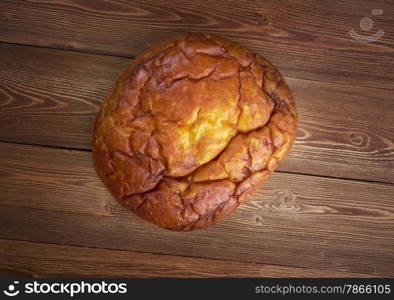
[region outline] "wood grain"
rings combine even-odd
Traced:
[[[99,182],[92,166],[90,153],[40,147],[0,143],[0,223],[0,238],[114,249],[219,259],[288,266],[394,276],[394,232],[393,185],[280,173],[274,174],[252,199],[242,206],[225,221],[205,230],[185,233],[165,231],[140,219],[117,204]],[[81,166],[79,174],[77,165]]]
[[[121,71],[127,64],[128,60],[116,57],[91,55],[20,46],[0,44],[0,138],[3,140],[26,143],[32,143],[88,149],[90,145],[90,138],[93,128],[94,119],[102,100]]]
[[[47,145],[81,149],[89,149],[94,120],[99,107],[118,75],[128,63],[129,59],[13,45],[0,44],[0,132],[0,140],[22,143]],[[281,166],[280,170],[300,173],[388,182],[394,183],[394,94],[390,90],[356,87],[286,78],[295,96],[300,117],[298,137],[290,155]]]
[[[21,241],[5,240],[0,239],[0,276],[12,274],[23,277],[193,277],[317,277],[369,277],[373,275],[365,274],[335,271],[281,266],[220,260],[134,252],[105,249],[100,249],[41,243]]]
[[[392,29],[394,22],[394,8],[391,1],[369,0],[355,1],[301,1],[293,0],[273,1],[244,0],[218,1],[161,1],[157,0],[125,1],[38,0],[28,1],[0,1],[0,41],[6,42],[127,56],[133,56],[154,43],[186,31],[204,31],[221,34],[240,42],[267,57],[287,76],[296,78],[393,89],[394,71],[394,33]],[[348,36],[351,29],[363,35],[371,35],[378,30],[384,30],[385,34],[376,43],[361,43]],[[375,25],[371,31],[363,32],[360,28],[360,20],[364,17],[372,17]],[[383,9],[383,16],[372,16],[371,9]]]
[[[94,168],[90,159],[91,153],[26,146],[10,144],[0,144],[0,198],[3,205],[27,207],[50,210],[76,212],[80,211],[85,213],[101,215],[107,214],[109,194],[103,187],[102,183],[94,176]]]
[[[394,16],[394,4],[387,0],[362,1],[230,0],[162,1],[2,0],[0,7],[0,276],[67,277],[71,276],[106,277],[120,276],[141,277],[356,277],[394,276],[394,119]],[[300,123],[297,140],[292,152],[279,169],[252,198],[225,221],[209,229],[187,233],[167,232],[138,218],[117,203],[97,178],[91,161],[90,142],[94,119],[101,103],[114,81],[133,56],[159,41],[186,31],[204,31],[221,34],[240,42],[271,60],[285,76],[296,98],[300,116]],[[384,36],[374,43],[361,43],[348,36],[350,28],[367,36],[382,28]],[[367,33],[359,28],[362,17],[372,17],[374,28]],[[382,9],[383,15],[371,16],[372,9]],[[62,149],[16,144],[12,143],[45,145]]]

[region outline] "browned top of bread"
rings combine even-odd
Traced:
[[[124,205],[140,216],[164,228],[182,231],[209,226],[230,213],[276,168],[277,164],[289,151],[296,133],[297,113],[291,92],[281,76],[274,66],[261,56],[234,42],[212,34],[189,33],[164,42],[143,53],[132,62],[117,81],[111,93],[104,102],[97,118],[93,140],[93,154],[97,172],[114,196]]]

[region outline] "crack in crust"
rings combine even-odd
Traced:
[[[163,228],[179,231],[184,231],[207,227],[228,215],[254,191],[276,168],[279,161],[285,157],[292,145],[296,134],[297,114],[293,97],[282,77],[272,64],[261,56],[234,42],[212,34],[190,33],[164,42],[138,56],[118,79],[113,89],[103,104],[96,120],[93,141],[93,155],[97,173],[115,197],[124,205],[140,216]]]

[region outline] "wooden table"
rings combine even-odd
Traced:
[[[0,8],[0,267],[2,275],[33,276],[256,276],[260,277],[323,276],[394,276],[394,1],[291,1],[109,1],[55,0],[17,1],[1,0]],[[221,34],[242,43],[271,60],[280,69],[294,93],[300,114],[298,138],[290,155],[257,194],[223,222],[206,230],[184,233],[164,231],[138,218],[116,203],[98,179],[92,166],[90,144],[93,124],[98,108],[116,78],[134,56],[152,44],[185,31],[204,31]],[[385,34],[378,41],[366,43],[355,40],[348,34],[351,29],[363,35],[371,35],[383,29]],[[368,32],[360,29],[360,20],[366,17],[373,19],[374,27]],[[384,14],[371,14],[374,9]]]

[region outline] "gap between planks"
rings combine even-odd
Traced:
[[[106,56],[123,58],[131,60],[135,59],[136,55],[124,55],[113,53],[109,53],[93,51],[85,49],[76,49],[52,46],[41,46],[33,44],[0,41],[0,45],[3,44],[19,46],[23,46],[35,48],[39,48],[51,50],[55,50],[74,53],[82,53],[100,56]],[[334,82],[319,80],[315,78],[310,78],[296,77],[286,76],[286,79],[295,80],[297,79],[311,82],[322,83],[333,83],[339,85],[349,86],[349,83],[338,82]],[[391,87],[374,86],[369,88],[385,90],[390,90],[388,91],[394,90],[394,85],[391,89]],[[359,88],[370,87],[368,86],[358,85],[356,83],[351,85],[352,87]]]
[[[391,88],[393,79],[393,35],[391,34],[394,6],[390,2],[375,1],[373,5],[367,0],[355,2],[331,1],[329,5],[324,1],[302,2],[294,0],[276,1],[228,1],[224,3],[216,1],[188,1],[166,2],[155,0],[147,1],[119,2],[97,1],[93,5],[88,2],[71,2],[55,0],[50,3],[31,3],[24,1],[0,1],[0,9],[4,15],[0,20],[0,41],[6,42],[104,53],[128,56],[137,54],[148,47],[164,39],[189,31],[204,31],[221,34],[240,42],[255,51],[263,54],[283,71],[285,75],[296,78],[315,79],[326,82],[338,82],[373,87]],[[374,26],[386,32],[376,43],[362,43],[351,38],[348,33],[351,28],[360,33],[360,20],[371,14],[371,7],[378,7],[385,12],[382,16],[374,17]]]
[[[63,277],[75,276],[82,277],[277,277],[377,277],[370,274],[356,273],[275,265],[248,263],[218,259],[211,259],[140,252],[76,246],[16,240],[0,239],[0,277],[9,273],[24,277],[46,277],[50,276]]]
[[[311,174],[300,172],[293,172],[279,169],[274,172],[279,173],[291,174],[300,175],[304,175],[314,177],[327,178],[345,180],[353,181],[358,182],[365,182],[390,185],[394,185],[394,183],[381,181],[359,179],[355,179],[343,177],[337,177],[326,175],[319,175]],[[0,143],[13,144],[19,145],[30,146],[49,148],[57,149],[61,150],[76,151],[87,152],[91,153],[93,151],[90,149],[78,148],[74,148],[58,146],[54,146],[42,144],[37,144],[27,143],[17,142],[2,140],[0,138]]]

